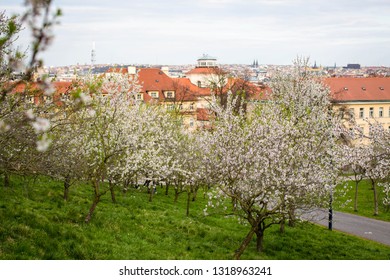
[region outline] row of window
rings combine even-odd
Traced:
[[[44,102],[49,103],[54,101],[53,96],[51,96],[41,95],[37,97],[37,101],[40,103]],[[28,103],[34,104],[36,101],[36,96],[32,95],[29,95],[25,97]],[[67,95],[61,95],[60,99],[61,101],[65,101],[69,99],[69,96]]]
[[[158,98],[159,96],[159,92],[157,91],[148,91],[147,93],[153,98]],[[174,98],[174,91],[164,91],[164,93],[165,97],[171,99],[169,98]]]
[[[384,107],[379,107],[377,114],[375,114],[375,108],[373,107],[369,107],[368,117],[371,118],[377,117],[381,118],[386,116],[385,115]],[[365,108],[359,108],[359,118],[364,118],[366,117],[365,112]],[[353,116],[355,115],[354,108],[351,108],[350,110],[350,114]],[[390,108],[389,106],[388,113],[388,117],[390,117]]]
[[[183,108],[183,104],[168,104],[167,106],[168,110],[174,110],[176,108],[180,110],[184,109]],[[188,109],[190,110],[194,110],[195,106],[194,108],[194,103],[192,103],[190,104]]]

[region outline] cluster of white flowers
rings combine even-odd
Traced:
[[[50,120],[49,120],[46,118],[37,117],[33,123],[32,121],[32,126],[37,134],[47,132],[50,128]]]
[[[45,152],[49,148],[52,141],[46,133],[44,133],[37,142],[37,150],[40,152]]]
[[[384,206],[388,207],[389,209],[390,205],[390,183],[388,182],[384,183],[382,183],[383,191],[384,194],[383,201]]]
[[[216,116],[212,131],[205,131],[201,137],[202,165],[207,167],[204,171],[204,176],[209,179],[211,184],[219,187],[220,193],[232,200],[232,204],[237,214],[248,221],[254,230],[261,232],[270,224],[282,222],[284,218],[295,219],[303,210],[326,206],[330,195],[337,183],[340,164],[335,151],[337,123],[330,111],[329,92],[322,85],[299,71],[298,71],[291,76],[280,75],[276,77],[272,84],[272,93],[269,101],[255,105],[252,115],[247,115],[236,109],[237,100],[230,94],[226,106],[220,106],[216,98],[211,106]],[[218,204],[211,196],[210,202],[203,211],[207,213]],[[255,233],[262,237],[263,233]]]
[[[5,121],[0,119],[0,133],[3,133],[9,131],[11,127],[8,123],[7,125]]]

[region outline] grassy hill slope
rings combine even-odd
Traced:
[[[208,201],[199,193],[197,200],[191,204],[190,216],[186,218],[185,195],[181,196],[178,203],[174,203],[173,190],[167,197],[162,189],[158,189],[152,202],[148,202],[148,196],[144,190],[131,189],[126,194],[117,192],[117,203],[113,204],[108,193],[97,206],[94,216],[88,225],[83,222],[91,203],[91,189],[88,185],[72,186],[70,193],[70,200],[66,202],[62,198],[62,183],[41,177],[34,180],[12,177],[12,184],[10,188],[5,188],[0,184],[0,259],[136,259],[140,260],[149,259],[231,259],[235,250],[247,233],[248,227],[237,222],[236,217],[214,214],[204,217],[203,210]],[[244,259],[390,259],[390,247],[337,232],[331,232],[324,228],[307,223],[302,223],[294,228],[286,228],[285,234],[280,234],[276,226],[265,232],[264,253],[256,253],[254,240],[243,256]]]

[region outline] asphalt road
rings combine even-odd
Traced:
[[[346,213],[339,212],[333,211],[333,229],[354,235],[381,243],[390,246],[390,222],[386,222]],[[328,227],[328,210],[317,210],[303,216],[305,219]]]

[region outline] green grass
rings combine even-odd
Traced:
[[[181,196],[178,203],[173,203],[173,191],[166,197],[164,191],[159,189],[152,202],[148,202],[148,196],[145,192],[132,189],[125,194],[117,192],[117,204],[112,203],[108,194],[101,200],[89,225],[83,222],[91,203],[91,187],[84,185],[71,187],[69,202],[64,202],[62,198],[62,183],[39,177],[35,182],[13,177],[12,186],[6,189],[0,184],[0,259],[129,259],[148,260],[159,259],[168,260],[181,259],[186,260],[231,259],[235,250],[248,232],[248,227],[237,222],[236,218],[217,215],[204,216],[202,212],[207,202],[200,193],[196,202],[191,203],[190,217],[185,216],[185,195]],[[390,259],[390,247],[337,232],[331,232],[322,227],[303,222],[295,228],[286,228],[285,234],[280,234],[277,226],[271,228],[265,232],[264,251],[260,254],[255,251],[255,239],[249,246],[241,259],[310,259]]]
[[[374,196],[370,181],[368,180],[363,180],[359,183],[358,190],[358,210],[356,213],[354,210],[355,181],[348,181],[347,184],[348,185],[346,195],[344,196],[337,196],[335,200],[335,210],[363,216],[376,219],[390,222],[390,212],[383,204],[383,187],[377,186],[378,198],[379,214],[376,216],[374,216]],[[341,189],[344,187],[340,186],[337,188]],[[346,201],[349,200],[349,202]]]

